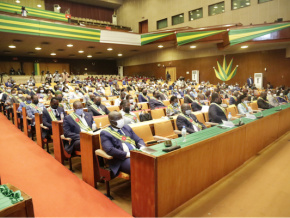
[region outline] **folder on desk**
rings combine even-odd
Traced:
[[[155,152],[156,152],[156,150],[148,147],[143,146],[143,147],[140,148],[140,150],[146,153],[151,154]]]
[[[231,121],[226,121],[222,120],[223,124],[220,126],[228,127],[226,128],[231,128],[235,126],[235,124]]]
[[[252,120],[256,119],[256,116],[251,114],[248,114],[247,112],[246,117],[246,118],[250,119],[254,119]]]

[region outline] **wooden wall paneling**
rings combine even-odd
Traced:
[[[54,73],[57,69],[61,74],[65,69],[67,72],[71,72],[70,71],[69,63],[40,63],[39,66],[40,72],[43,71],[50,71],[50,73]]]
[[[150,155],[146,154],[141,154],[143,153],[137,151],[133,151],[130,158],[131,164],[131,179],[132,215],[135,217],[157,217],[157,212],[158,204],[156,196],[157,196],[157,190],[156,183],[157,179],[156,170],[156,159]],[[166,190],[167,193],[170,190]]]
[[[234,84],[237,82],[241,85],[246,83],[247,78],[251,75],[253,77],[255,73],[264,73],[264,88],[269,81],[272,85],[279,86],[283,84],[290,87],[290,74],[288,71],[290,68],[290,59],[286,57],[286,49],[281,49],[277,50],[264,51],[233,54],[226,54],[227,64],[234,57],[233,66],[239,65],[236,76],[232,80],[225,82],[228,84]],[[216,78],[213,68],[213,66],[217,67],[217,59],[221,64],[223,61],[223,56],[215,56],[191,59],[177,60],[130,66],[124,66],[124,75],[129,76],[139,75],[150,76],[154,76],[157,78],[163,77],[161,78],[165,79],[165,70],[163,66],[168,67],[176,67],[176,75],[178,79],[181,75],[187,79],[191,79],[191,74],[186,74],[187,71],[198,70],[200,71],[200,81],[209,81],[214,84],[216,84],[221,81]],[[159,63],[161,67],[157,67]]]
[[[27,75],[31,75],[32,72],[34,72],[34,63],[32,62],[23,62],[22,64],[23,68],[22,71]]]
[[[59,4],[61,8],[60,12],[64,14],[66,10],[70,9],[70,11],[71,15],[75,17],[88,18],[99,20],[112,22],[112,16],[114,12],[114,9],[105,8],[97,6],[81,4],[81,3],[72,2],[61,0],[48,0],[50,1],[45,1],[45,6],[46,10],[54,11],[53,10],[53,5],[55,4]]]
[[[96,150],[100,148],[100,140],[99,135],[93,135],[85,133],[80,133],[81,156],[82,172],[82,177],[83,181],[84,181],[93,187],[97,188],[97,183],[100,179],[100,177],[98,167],[96,162],[96,158],[95,151]]]
[[[2,72],[6,72],[8,75],[11,68],[12,67],[13,67],[15,71],[16,71],[21,68],[20,62],[16,61],[0,61],[0,73]]]

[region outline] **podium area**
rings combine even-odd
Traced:
[[[8,183],[12,184],[31,196],[33,203],[35,217],[97,217],[99,216],[104,217],[108,216],[110,217],[131,216],[101,193],[81,180],[60,163],[52,156],[46,152],[33,141],[26,136],[1,113],[0,116],[0,131],[1,135],[0,142],[0,172],[2,184]]]

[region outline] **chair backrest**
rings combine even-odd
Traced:
[[[69,103],[74,103],[75,101],[79,101],[81,99],[70,99]]]
[[[142,105],[142,109],[149,109],[148,104],[147,102],[142,102],[144,103],[137,103],[138,107],[140,105]]]
[[[237,107],[235,105],[232,105],[228,106],[227,110],[226,108],[227,113],[227,117],[230,111],[232,116],[236,116],[237,114]]]
[[[184,104],[184,100],[185,99],[181,98],[178,100],[180,101],[180,105]]]
[[[170,104],[169,100],[163,100],[163,103],[165,106],[169,106]]]
[[[173,129],[172,122],[173,121],[169,120],[164,122],[154,123],[154,125],[155,135],[169,138],[176,138],[179,136],[175,134]]]
[[[132,127],[132,129],[135,133],[138,136],[143,139],[145,143],[149,142],[150,141],[154,141],[154,139],[151,129],[149,125],[142,125],[140,126]]]
[[[162,116],[166,116],[165,115],[164,109],[155,109],[150,111],[151,113],[152,119],[158,119],[162,117]]]
[[[107,114],[106,116],[102,116],[94,117],[94,120],[98,128],[106,126],[108,126],[110,124]]]
[[[120,111],[120,110],[119,106],[108,106],[107,109],[111,112],[112,111],[116,111],[114,110],[119,111]]]
[[[194,112],[193,114],[197,117],[198,121],[202,122],[204,125],[206,121],[205,122],[204,114],[200,112]]]
[[[112,96],[108,97],[108,100],[113,100],[119,98],[116,96]]]
[[[258,106],[257,101],[252,102],[250,104],[250,108],[251,106],[252,110],[258,110]]]
[[[222,99],[222,103],[225,104],[229,105],[229,99]]]
[[[203,112],[204,117],[206,122],[209,122],[209,117],[208,112]]]

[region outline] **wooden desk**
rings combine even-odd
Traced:
[[[213,127],[203,131],[213,134],[213,130],[219,132],[212,137],[202,140],[196,143],[191,144],[194,139],[200,134],[196,133],[188,136],[187,145],[175,151],[166,154],[160,153],[156,156],[137,151],[131,151],[131,181],[132,203],[133,216],[138,217],[158,217],[165,216],[234,170],[256,154],[290,129],[290,108],[288,104],[282,111],[267,115],[264,118],[253,121],[249,121],[243,126],[227,130],[222,130],[217,127]],[[164,147],[164,145],[160,144],[152,146],[152,148],[157,147]]]
[[[25,135],[29,137],[28,128],[28,127],[27,112],[25,107],[22,108],[23,123],[23,130]]]
[[[19,106],[19,103],[13,103],[13,108],[14,120],[14,124],[18,129],[18,115],[17,110]]]

